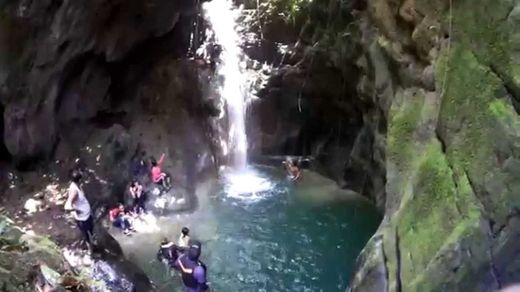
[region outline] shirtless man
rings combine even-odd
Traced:
[[[301,176],[301,172],[299,168],[296,164],[297,164],[295,160],[291,161],[288,157],[283,163],[289,176],[291,177],[291,181],[295,181],[299,180]]]

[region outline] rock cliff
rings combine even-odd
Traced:
[[[22,166],[43,158],[49,158],[58,142],[70,131],[70,123],[80,124],[95,118],[100,112],[109,111],[114,102],[121,99],[122,88],[136,90],[132,83],[126,82],[129,69],[151,64],[150,59],[164,54],[165,49],[160,53],[159,47],[167,48],[171,54],[188,50],[191,27],[190,20],[196,10],[196,1],[101,1],[86,2],[55,0],[35,1],[8,0],[0,2],[0,93],[2,108],[4,134],[2,140],[13,160]],[[135,52],[149,49],[144,43],[155,43],[154,51],[144,58]]]
[[[257,146],[262,153],[291,152],[315,156],[327,172],[344,186],[371,197],[385,215],[380,227],[360,256],[357,271],[351,282],[351,291],[490,291],[520,280],[520,249],[515,243],[520,235],[520,105],[520,64],[519,21],[520,3],[516,1],[476,1],[369,0],[365,1],[264,1],[265,12],[284,4],[299,6],[285,20],[286,25],[302,27],[297,43],[291,47],[261,93],[257,105]],[[284,43],[270,34],[269,22],[264,22],[257,28],[276,44]],[[278,18],[276,13],[268,17]]]
[[[520,167],[520,119],[518,115],[520,65],[518,35],[520,31],[518,16],[520,5],[517,1],[417,1],[368,1],[367,19],[375,30],[374,38],[365,40],[365,44],[384,56],[384,61],[376,64],[394,73],[397,78],[393,83],[392,98],[387,111],[388,126],[386,144],[386,194],[385,217],[378,231],[366,247],[360,259],[358,272],[352,284],[353,291],[367,291],[384,287],[392,291],[490,291],[520,280],[520,250],[514,243],[520,235]],[[375,58],[372,50],[362,58]]]

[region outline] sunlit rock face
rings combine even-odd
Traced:
[[[117,95],[115,87],[128,86],[120,81],[126,70],[121,71],[121,65],[133,58],[131,53],[142,48],[141,43],[167,37],[168,33],[175,34],[171,38],[176,39],[177,48],[189,41],[190,23],[187,28],[185,19],[195,11],[195,1],[123,1],[102,1],[86,2],[49,0],[33,2],[21,1],[4,1],[0,6],[1,19],[0,24],[1,37],[0,52],[0,81],[5,133],[4,138],[7,149],[16,162],[22,163],[49,156],[64,130],[62,124],[87,121],[111,106],[111,101]],[[150,58],[145,53],[138,58],[142,61]],[[181,29],[174,33],[175,29],[184,26],[187,34]],[[170,46],[171,52],[178,51],[175,46]]]

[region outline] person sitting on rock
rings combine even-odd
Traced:
[[[134,179],[131,183],[129,188],[129,192],[133,202],[133,212],[136,214],[140,214],[141,212],[145,212],[145,207],[146,195],[143,189],[143,187],[139,182],[138,180]]]
[[[113,226],[122,230],[125,235],[130,235],[133,230],[133,229],[128,218],[127,212],[126,211],[124,205],[120,203],[117,207],[110,210],[109,214],[110,222],[111,220]]]
[[[169,183],[169,179],[168,175],[161,170],[162,164],[163,163],[165,158],[165,154],[163,153],[160,158],[158,162],[152,157],[151,161],[152,167],[151,171],[152,181],[156,184],[161,185],[164,189],[168,189]]]
[[[189,231],[190,231],[187,227],[183,227],[181,231],[181,234],[178,241],[178,247],[182,249],[187,249],[189,246],[190,240]]]
[[[283,163],[289,176],[291,180],[291,181],[295,181],[299,180],[301,176],[301,172],[298,166],[297,165],[297,161],[295,160],[290,160],[288,157]]]

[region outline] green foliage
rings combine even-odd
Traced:
[[[304,17],[306,13],[308,7],[312,0],[269,0],[262,3],[261,7],[259,7],[261,11],[261,16],[264,21],[270,21],[274,19],[278,18],[282,19],[285,23],[295,25],[298,19]]]

